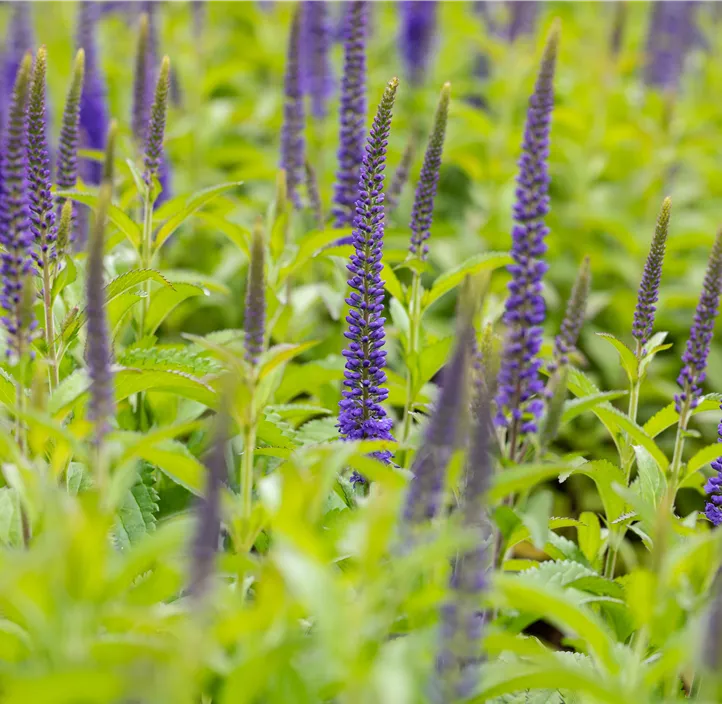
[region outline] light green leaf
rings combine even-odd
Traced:
[[[274,346],[264,353],[261,359],[261,367],[259,373],[259,380],[262,380],[278,367],[317,345],[317,340],[296,344],[282,344]]]
[[[190,375],[174,371],[151,370],[127,368],[121,368],[115,372],[115,390],[116,400],[120,401],[136,393],[150,391],[167,392],[197,401],[211,408],[216,408],[218,399],[216,392],[209,386],[200,380]]]
[[[672,402],[659,411],[651,418],[647,422],[644,427],[645,432],[651,437],[655,437],[660,433],[678,422],[679,416],[675,409],[675,403]],[[692,415],[707,411],[718,410],[722,399],[722,394],[716,393],[705,395],[700,401],[696,408],[692,410]]]
[[[601,392],[579,397],[565,402],[561,421],[564,425],[583,413],[592,410],[602,403],[611,401],[626,395],[628,391],[610,391],[608,392]]]
[[[443,295],[461,284],[466,277],[485,271],[489,271],[512,264],[512,260],[508,253],[502,252],[488,252],[471,257],[457,267],[439,276],[434,282],[430,290],[426,292],[422,300],[422,310],[426,309]]]
[[[137,450],[137,455],[158,468],[173,481],[197,496],[203,495],[205,488],[205,466],[189,452],[183,443],[170,439],[166,439],[153,446],[141,445]]]
[[[250,256],[250,244],[251,234],[249,230],[218,215],[207,213],[197,213],[195,217],[213,229],[217,230],[227,237],[248,259]]]
[[[75,263],[72,257],[66,256],[63,261],[64,265],[53,282],[51,292],[51,301],[54,302],[58,296],[66,286],[71,284],[77,279],[77,271]]]
[[[384,285],[389,294],[394,298],[395,298],[403,304],[406,304],[406,293],[404,288],[391,267],[385,267],[381,277],[384,281]]]
[[[14,406],[17,401],[17,393],[15,381],[4,369],[0,368],[0,404],[7,406]]]
[[[692,456],[687,463],[686,467],[685,478],[693,474],[704,466],[722,456],[722,444],[716,442],[701,449]]]
[[[638,378],[638,364],[637,359],[633,351],[629,349],[626,345],[611,334],[599,332],[597,335],[611,344],[616,349],[619,354],[621,363],[627,374],[630,384],[634,384]]]
[[[609,523],[615,521],[625,512],[626,506],[625,502],[614,489],[615,485],[625,486],[626,481],[623,471],[617,466],[606,460],[588,462],[572,469],[563,477],[561,481],[573,474],[582,474],[592,479],[595,483]]]
[[[657,507],[666,490],[667,484],[666,477],[659,467],[656,461],[644,447],[634,445],[634,450],[637,462],[638,472],[638,478],[640,493],[644,500],[652,506]]]
[[[189,298],[208,295],[208,291],[200,286],[195,284],[178,282],[169,287],[161,289],[160,291],[154,292],[145,321],[145,335],[153,334],[165,319],[176,307]]]
[[[540,483],[560,476],[565,473],[570,473],[574,469],[566,464],[550,464],[548,465],[522,465],[505,469],[494,476],[489,495],[489,501],[498,501],[512,494],[529,489]]]
[[[281,268],[278,277],[279,284],[283,282],[302,267],[322,250],[336,241],[351,234],[347,228],[338,229],[315,231],[308,234],[303,237],[298,244],[298,250],[292,262]]]
[[[580,514],[579,524],[577,528],[578,542],[580,548],[587,559],[592,564],[594,564],[602,544],[601,529],[600,523],[596,513],[585,511]]]
[[[189,197],[184,208],[178,211],[163,224],[157,232],[155,236],[153,245],[154,251],[158,251],[172,234],[190,217],[214,199],[223,193],[242,184],[242,181],[225,183],[196,192]]]

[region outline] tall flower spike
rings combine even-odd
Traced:
[[[81,49],[76,53],[72,80],[67,95],[64,109],[60,135],[56,171],[56,183],[59,190],[69,190],[76,187],[78,176],[78,153],[80,121],[80,105],[84,79],[85,67],[85,51]],[[57,200],[60,208],[62,209],[65,199],[60,196]],[[72,226],[68,234],[71,242],[74,234]]]
[[[637,342],[638,350],[640,354],[652,333],[660,284],[671,210],[671,198],[667,197],[663,202],[656,226],[655,232],[643,272],[635,310],[632,335]]]
[[[438,183],[450,101],[450,83],[445,83],[442,89],[434,121],[418,183],[411,215],[410,227],[412,231],[411,242],[409,249],[412,256],[425,261],[428,253],[426,242],[430,236],[432,223],[435,197]]]
[[[309,204],[316,220],[316,225],[319,229],[323,229],[324,221],[323,207],[319,190],[317,175],[307,158],[304,165],[305,170],[306,188]]]
[[[697,406],[701,390],[700,386],[705,378],[705,372],[719,304],[720,292],[722,288],[722,230],[717,234],[708,263],[699,300],[690,334],[682,360],[684,364],[677,381],[683,392],[675,396],[675,403],[678,414],[683,405],[688,404],[688,408],[693,409]]]
[[[304,109],[299,62],[301,34],[301,12],[297,7],[293,17],[289,38],[285,81],[284,90],[285,94],[284,113],[284,121],[281,138],[281,167],[286,172],[288,195],[295,208],[300,209],[302,205],[299,190],[300,185],[303,181],[304,157]]]
[[[331,28],[327,2],[316,0],[305,0],[303,4],[303,33],[304,37],[302,42],[303,60],[304,87],[310,98],[311,104],[311,113],[313,117],[320,120],[326,117],[328,109],[327,104],[333,88],[333,80],[330,59],[331,37]]]
[[[539,7],[541,3],[535,0],[515,0],[512,2],[506,2],[509,9],[509,22],[507,28],[507,37],[510,42],[516,41],[520,36],[533,34],[536,23]]]
[[[454,352],[445,369],[438,399],[426,428],[422,443],[415,456],[411,470],[413,475],[407,495],[404,511],[404,520],[411,525],[419,524],[432,519],[438,514],[441,507],[447,467],[455,450],[459,448],[462,439],[460,429],[463,425],[463,419],[467,406],[467,380],[470,354],[473,337],[473,328],[469,319],[462,324]]]
[[[551,372],[557,368],[568,364],[570,354],[574,352],[584,319],[587,301],[591,284],[591,277],[589,257],[585,257],[579,271],[567,304],[566,312],[559,333],[554,340],[553,361],[550,367]]]
[[[214,558],[217,552],[221,533],[221,521],[220,498],[222,484],[227,476],[226,451],[230,428],[230,419],[228,411],[224,407],[216,418],[215,435],[210,453],[205,463],[207,469],[205,494],[198,504],[197,513],[197,524],[193,547],[189,592],[198,600],[204,595],[212,575]]]
[[[113,373],[111,367],[111,350],[106,309],[104,303],[104,241],[108,212],[112,196],[112,179],[106,177],[111,174],[117,128],[116,123],[112,122],[108,131],[103,183],[100,187],[95,221],[89,244],[86,275],[87,335],[87,361],[90,380],[90,397],[88,409],[88,416],[95,426],[95,443],[100,444],[104,436],[108,432],[114,411]]]
[[[4,65],[2,78],[5,90],[8,94],[3,96],[3,103],[10,100],[17,73],[26,53],[34,50],[36,45],[32,22],[32,4],[28,2],[13,2],[12,7],[13,12],[9,23],[3,61]]]
[[[168,100],[170,61],[166,55],[163,59],[156,87],[147,133],[144,158],[145,166],[144,178],[147,184],[151,185],[153,177],[157,177],[163,157],[163,145],[165,130]]]
[[[399,5],[401,16],[401,21],[399,41],[402,55],[405,64],[406,76],[412,86],[419,86],[423,83],[427,73],[437,32],[437,0],[403,0]]]
[[[132,132],[139,149],[144,145],[147,136],[147,132],[150,115],[150,109],[153,97],[153,67],[149,44],[149,18],[147,13],[142,13],[139,18],[133,89],[133,97],[131,123]]]
[[[67,252],[68,246],[71,241],[73,221],[73,201],[68,199],[63,204],[61,211],[57,229],[56,248],[56,259],[60,262]]]
[[[647,59],[644,78],[647,85],[673,91],[678,87],[682,74],[685,59],[696,38],[695,16],[698,3],[676,0],[670,0],[666,2],[656,2],[652,4],[652,15],[648,32],[646,49]]]
[[[479,657],[473,655],[479,651],[486,614],[479,608],[480,596],[488,587],[488,575],[491,564],[490,544],[492,533],[485,505],[485,495],[490,485],[493,469],[491,450],[492,426],[489,397],[485,396],[481,401],[472,432],[471,447],[467,458],[465,484],[461,501],[462,526],[478,535],[474,545],[459,556],[454,565],[450,582],[450,595],[441,612],[441,640],[436,665],[442,701],[465,700],[471,695],[478,681]]]
[[[80,121],[81,143],[86,149],[103,150],[108,127],[107,89],[99,60],[96,39],[96,26],[100,10],[98,2],[82,1],[80,5],[77,33],[77,49],[83,49],[85,54],[85,77],[80,106]],[[81,174],[88,183],[97,184],[101,181],[102,165],[93,161],[84,161]]]
[[[340,402],[339,429],[342,436],[349,440],[372,439],[391,440],[391,422],[381,404],[388,398],[388,390],[382,385],[386,382],[385,365],[386,352],[382,348],[385,343],[383,309],[384,285],[381,279],[384,226],[383,183],[387,144],[398,81],[395,77],[387,85],[372,125],[362,163],[353,233],[354,252],[347,267],[350,273],[348,281],[351,291],[346,301],[350,308],[347,318],[348,328],[344,335],[349,341],[343,354],[346,359],[343,397]],[[386,451],[376,454],[383,461],[390,461],[391,452]]]
[[[46,269],[55,255],[54,243],[56,238],[55,215],[51,190],[51,181],[50,162],[47,138],[46,115],[46,85],[47,53],[44,46],[37,51],[29,97],[27,131],[29,205],[31,229],[35,245],[34,257],[39,266]]]
[[[415,139],[412,137],[408,142],[398,166],[397,167],[386,193],[385,206],[388,213],[392,212],[397,206],[402,193],[408,181],[410,172],[416,152],[416,146]]]
[[[359,174],[364,148],[364,128],[367,108],[366,89],[366,50],[368,14],[368,2],[361,0],[354,0],[347,5],[344,29],[344,69],[341,83],[339,144],[333,213],[335,227],[342,228],[353,224]]]
[[[541,258],[546,251],[545,239],[549,231],[543,221],[549,210],[549,178],[547,165],[551,119],[554,102],[553,82],[560,28],[555,25],[547,41],[534,91],[530,99],[517,180],[516,201],[513,209],[512,256],[514,263],[508,269],[512,277],[503,319],[508,329],[499,375],[496,403],[497,408],[496,423],[500,426],[509,426],[509,452],[514,456],[519,438],[536,430],[536,420],[544,407],[540,395],[544,387],[538,375],[541,364],[538,354],[542,343],[542,326],[545,316],[545,303],[541,294],[543,276],[548,267]]]
[[[259,219],[255,225],[252,238],[250,261],[246,295],[244,324],[245,336],[245,360],[252,365],[256,365],[264,348],[265,319],[266,311],[265,286],[265,247],[263,227],[263,222]]]
[[[27,314],[23,312],[23,291],[29,276],[33,272],[32,251],[33,238],[28,217],[27,188],[26,174],[27,170],[26,150],[27,146],[27,108],[32,60],[29,52],[20,64],[8,113],[7,124],[2,146],[0,168],[2,191],[0,195],[0,241],[4,249],[1,256],[2,291],[0,301],[5,312],[2,321],[7,332],[8,354],[15,361],[28,352],[36,322],[32,317],[32,308]]]

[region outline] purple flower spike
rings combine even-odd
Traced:
[[[149,39],[149,17],[147,13],[142,13],[139,19],[135,69],[134,75],[131,125],[133,136],[140,148],[145,143],[150,115],[150,110],[153,98],[153,76],[154,72],[153,59],[150,54]]]
[[[302,205],[299,191],[304,175],[304,109],[299,62],[301,35],[301,14],[297,8],[294,15],[289,36],[286,71],[284,90],[285,94],[284,117],[281,139],[281,167],[286,172],[288,195],[295,208],[301,209]]]
[[[499,375],[496,403],[497,408],[496,423],[500,426],[509,426],[509,453],[514,457],[518,440],[522,436],[536,431],[536,422],[543,408],[543,402],[539,397],[544,389],[538,375],[541,362],[538,356],[542,341],[542,326],[545,316],[545,306],[542,294],[542,278],[548,267],[541,257],[546,253],[545,239],[548,233],[544,219],[549,210],[549,178],[547,166],[551,119],[554,102],[553,80],[559,33],[556,25],[548,38],[534,92],[530,99],[522,149],[513,216],[516,223],[512,233],[512,257],[515,263],[508,268],[512,276],[504,314],[504,321],[508,329]]]
[[[366,45],[368,29],[368,2],[361,0],[355,0],[348,3],[345,19],[344,38],[344,69],[341,83],[339,147],[333,213],[335,228],[343,228],[353,224],[359,174],[364,148],[365,123],[367,106],[366,91]]]
[[[303,39],[301,48],[303,52],[303,62],[304,88],[311,101],[311,113],[314,118],[321,119],[325,118],[327,114],[327,103],[333,89],[333,80],[330,60],[331,36],[332,32],[327,2],[320,0],[306,0],[303,4]]]
[[[722,287],[722,231],[720,231],[715,240],[705,275],[701,293],[687,345],[682,358],[684,365],[676,381],[683,391],[675,397],[675,403],[678,414],[685,408],[693,409],[698,405],[701,390],[700,386],[705,378],[705,371],[718,310],[720,294]]]
[[[645,81],[647,85],[667,90],[675,90],[679,85],[686,55],[697,39],[697,31],[695,21],[697,2],[691,1],[670,0],[663,2],[653,2],[652,7],[652,15],[647,38],[647,62],[645,70]]]
[[[170,60],[166,55],[163,59],[155,91],[155,97],[151,109],[151,115],[146,134],[145,154],[144,158],[145,166],[144,178],[147,184],[151,185],[153,177],[157,177],[163,158],[163,142],[164,138],[168,103]]]
[[[51,190],[51,181],[50,162],[46,130],[46,83],[47,53],[45,47],[41,47],[37,52],[30,91],[28,111],[27,135],[29,206],[31,230],[35,245],[34,259],[41,268],[46,268],[56,255],[54,245],[56,236],[55,215]]]
[[[632,333],[638,344],[640,352],[648,341],[652,333],[660,284],[671,210],[671,200],[668,196],[663,203],[646,263],[644,268],[634,315],[633,329]]]
[[[487,590],[492,559],[490,545],[492,533],[485,503],[485,496],[491,483],[493,468],[491,445],[493,434],[489,398],[485,393],[481,399],[472,432],[471,444],[466,463],[465,484],[461,499],[462,526],[477,534],[475,545],[459,556],[455,562],[450,581],[450,597],[441,610],[441,639],[436,665],[442,702],[460,701],[468,699],[477,685],[481,658],[472,655],[479,652],[486,615],[479,607],[481,594]]]
[[[32,60],[29,52],[20,64],[8,113],[7,126],[2,145],[0,167],[2,190],[0,194],[0,242],[4,248],[1,258],[2,292],[0,296],[0,303],[5,312],[2,320],[7,332],[8,354],[15,361],[27,353],[37,323],[32,316],[32,309],[26,310],[24,295],[27,279],[34,270],[32,256],[33,238],[28,217],[27,166],[27,108]]]
[[[553,362],[550,366],[550,372],[569,363],[569,355],[576,350],[577,342],[584,320],[586,305],[591,283],[591,276],[589,266],[589,258],[585,257],[572,290],[567,306],[564,318],[562,322],[560,331],[554,342]]]
[[[84,78],[85,64],[85,53],[81,48],[76,55],[72,81],[68,92],[64,109],[59,144],[56,172],[56,183],[59,190],[69,190],[76,187],[78,176],[78,158],[77,154],[80,137],[80,104]],[[57,198],[59,210],[62,210],[65,198]],[[73,241],[74,233],[71,223],[69,235],[69,241]],[[73,220],[75,210],[73,206]]]
[[[262,221],[258,221],[255,226],[252,239],[251,254],[246,295],[244,326],[245,334],[245,360],[252,365],[257,365],[264,348],[265,319],[266,311],[265,284],[265,248]]]
[[[371,128],[362,162],[353,232],[354,251],[347,266],[350,273],[348,281],[351,291],[346,301],[351,308],[347,317],[348,331],[343,334],[349,341],[343,354],[346,359],[343,398],[340,403],[339,424],[340,434],[349,440],[374,439],[392,440],[391,429],[392,423],[382,405],[388,396],[388,390],[383,386],[386,381],[385,367],[386,353],[383,349],[385,339],[383,311],[384,285],[381,279],[384,226],[383,186],[385,161],[393,107],[398,81],[395,77],[387,85]],[[375,454],[381,461],[390,462],[391,452],[386,451]]]
[[[528,35],[533,34],[537,20],[539,7],[541,3],[535,0],[515,0],[512,2],[506,2],[509,9],[509,22],[507,28],[507,37],[508,41],[513,42],[523,35]]]
[[[428,253],[426,242],[430,236],[433,216],[434,203],[440,172],[441,162],[447,122],[450,97],[450,84],[446,83],[442,88],[441,95],[434,120],[434,124],[427,148],[416,191],[411,217],[410,227],[412,234],[409,250],[412,256],[425,261]]]
[[[77,48],[85,51],[85,79],[80,106],[81,143],[83,147],[99,151],[104,148],[108,125],[107,89],[100,65],[97,49],[96,36],[96,26],[100,11],[99,3],[84,1],[80,5],[77,35]],[[88,183],[99,184],[102,176],[102,164],[92,161],[86,161],[82,168],[82,176]]]
[[[416,145],[415,141],[412,137],[407,144],[401,159],[397,167],[386,193],[385,205],[387,213],[395,210],[398,205],[401,196],[409,178],[410,172],[416,153]]]
[[[9,102],[17,73],[25,55],[29,51],[34,51],[36,44],[32,21],[32,4],[28,2],[12,2],[13,13],[10,20],[5,47],[3,73],[2,80],[7,94],[6,98]]]
[[[108,326],[103,279],[104,263],[104,241],[108,212],[112,196],[112,167],[114,159],[116,125],[113,121],[108,131],[105,164],[101,165],[103,178],[98,197],[98,205],[93,230],[89,242],[86,277],[87,321],[87,362],[90,379],[90,398],[88,408],[88,417],[95,425],[95,442],[99,445],[110,428],[110,421],[114,414],[115,403],[111,359],[112,354]]]
[[[422,443],[415,456],[411,469],[413,476],[409,489],[404,510],[404,519],[409,525],[420,524],[437,516],[441,507],[447,467],[454,452],[459,448],[462,437],[460,430],[467,403],[466,397],[468,364],[474,332],[469,321],[462,328],[452,357],[444,371],[442,385],[435,408],[427,425]]]
[[[399,6],[401,14],[401,24],[399,40],[407,77],[411,85],[416,86],[421,85],[426,77],[437,32],[437,7],[438,3],[434,0],[402,0]]]

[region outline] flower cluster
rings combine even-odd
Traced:
[[[354,0],[348,4],[345,21],[344,38],[344,66],[341,84],[340,107],[340,127],[338,157],[333,213],[335,227],[340,228],[353,224],[360,167],[363,153],[364,125],[366,114],[366,52],[368,3],[363,0]]]
[[[682,390],[675,398],[676,409],[679,414],[684,407],[692,410],[698,405],[701,391],[701,385],[705,378],[705,373],[715,322],[718,312],[720,294],[722,287],[722,231],[720,231],[715,240],[703,282],[702,290],[685,351],[682,357],[683,367],[678,377],[677,382]]]
[[[437,29],[437,0],[403,0],[399,5],[401,14],[400,33],[399,37],[401,53],[405,63],[407,77],[411,85],[417,86],[422,84],[427,73]]]
[[[156,86],[149,124],[147,129],[144,160],[145,164],[145,172],[144,176],[146,183],[150,186],[153,176],[157,177],[160,165],[163,159],[163,147],[168,101],[169,83],[170,61],[166,55],[162,62],[160,72]]]
[[[641,350],[648,341],[652,333],[661,279],[671,208],[671,200],[668,196],[663,203],[648,256],[645,265],[639,289],[637,302],[634,314],[633,330],[632,334]]]
[[[410,227],[412,234],[409,250],[412,256],[425,261],[428,251],[428,247],[425,243],[430,237],[436,191],[440,174],[441,160],[448,117],[448,113],[450,97],[450,84],[446,83],[443,87],[435,116],[433,128],[429,140],[416,192],[411,215]]]
[[[549,210],[549,179],[547,163],[548,158],[551,115],[554,103],[553,81],[559,29],[555,26],[548,40],[533,94],[530,99],[523,142],[513,215],[515,223],[512,234],[512,257],[515,263],[509,267],[512,278],[505,307],[504,321],[508,328],[506,341],[500,367],[496,402],[497,408],[496,423],[504,427],[510,422],[510,437],[515,441],[519,436],[536,431],[536,420],[544,407],[540,395],[544,387],[538,375],[541,362],[538,356],[542,340],[542,324],[545,317],[545,304],[541,294],[543,276],[548,266],[541,258],[546,250],[545,239],[549,231],[543,221]],[[510,447],[512,454],[516,448]]]
[[[33,271],[32,248],[33,238],[29,223],[27,195],[27,108],[32,60],[29,52],[20,64],[9,109],[6,130],[2,145],[0,167],[2,189],[0,193],[0,242],[5,250],[1,256],[2,291],[0,295],[0,303],[5,312],[2,321],[8,335],[8,354],[14,359],[19,359],[27,352],[36,324],[31,310],[25,310],[24,300],[24,288],[29,285],[28,278]]]
[[[303,52],[303,82],[305,92],[310,96],[311,106],[311,113],[315,119],[323,119],[327,113],[327,104],[333,88],[333,80],[330,60],[331,38],[331,30],[328,4],[322,1],[314,0],[306,0],[303,4],[303,39],[301,43],[301,48]]]
[[[352,290],[346,301],[351,308],[347,317],[348,331],[343,334],[350,341],[343,354],[346,359],[343,398],[340,403],[339,428],[342,435],[348,440],[371,439],[392,439],[391,432],[392,421],[387,416],[382,404],[389,394],[384,385],[387,376],[384,372],[386,353],[382,348],[385,342],[383,310],[384,286],[381,279],[384,226],[383,183],[387,146],[393,106],[398,83],[397,79],[392,79],[386,87],[369,135],[362,164],[353,234],[354,251],[347,266],[350,273],[348,284]],[[390,461],[390,452],[382,452],[377,455],[384,461]]]
[[[556,337],[554,343],[553,362],[550,366],[551,371],[559,367],[568,364],[570,354],[574,352],[584,319],[587,300],[591,283],[591,276],[589,266],[589,258],[585,257],[573,287],[559,333]]]
[[[249,271],[247,286],[244,323],[245,337],[245,360],[252,365],[256,365],[263,350],[264,342],[266,304],[265,293],[265,247],[263,233],[263,224],[259,221],[255,226],[252,238]]]

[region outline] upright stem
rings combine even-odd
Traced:
[[[141,268],[150,268],[152,261],[152,214],[153,210],[152,205],[151,189],[149,186],[144,195],[144,210],[143,227],[141,249]],[[150,304],[151,284],[149,280],[144,283],[144,291],[145,295],[142,302],[140,318],[140,327],[138,339],[144,336],[146,321]]]
[[[47,253],[43,258],[43,292],[45,316],[45,337],[47,349],[47,353],[51,369],[51,376],[50,387],[51,391],[59,384],[59,373],[55,342],[54,321],[53,317],[51,293],[51,277],[50,264],[47,260]]]
[[[420,303],[419,299],[420,289],[420,278],[418,272],[413,272],[409,306],[409,344],[408,357],[411,358],[418,350],[418,343],[420,323]],[[401,441],[402,443],[407,441],[411,430],[411,412],[413,405],[413,397],[414,375],[411,369],[407,367],[407,380],[406,399],[404,411]]]
[[[689,401],[686,399],[680,411],[680,417],[677,430],[673,455],[670,471],[671,480],[675,491],[679,483],[679,476],[681,468],[686,433],[690,415]]]
[[[254,452],[256,437],[256,431],[255,420],[251,419],[244,428],[244,451],[241,464],[241,471],[240,482],[242,498],[242,514],[245,519],[250,519],[252,508],[253,473],[254,463]]]

